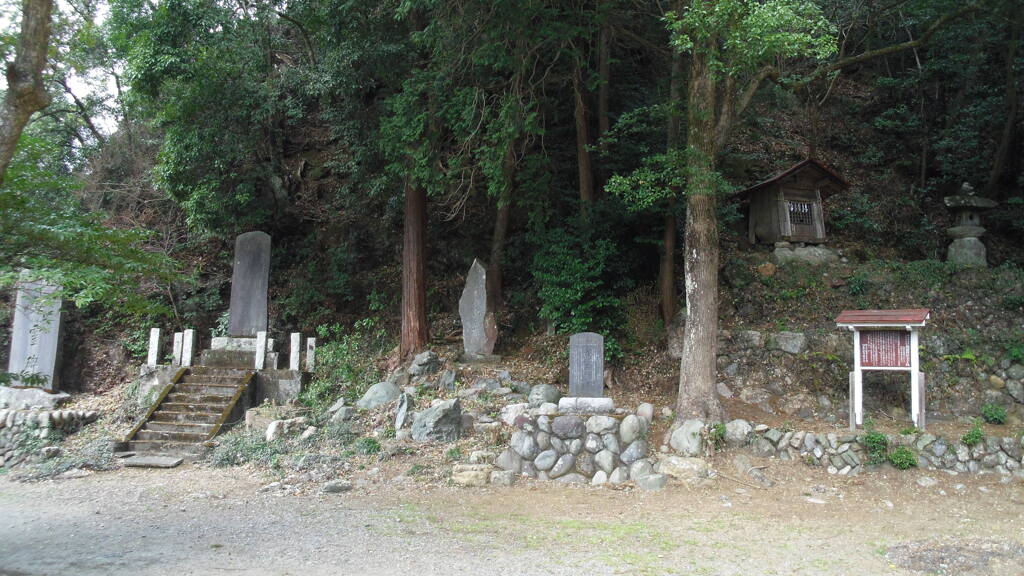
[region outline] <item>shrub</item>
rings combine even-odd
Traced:
[[[906,427],[900,430],[900,434],[903,435],[909,435],[916,434],[920,431],[915,427],[917,426],[909,426],[911,427]]]
[[[899,447],[894,450],[888,455],[888,459],[891,464],[898,469],[905,470],[918,465],[917,457],[908,447]]]
[[[709,437],[715,448],[716,449],[720,449],[725,445],[726,426],[722,423],[714,423],[709,430]]]
[[[877,465],[883,463],[886,459],[886,455],[888,447],[888,439],[885,434],[877,431],[872,428],[863,436],[863,443],[868,452],[868,460],[870,464]]]
[[[981,423],[976,420],[970,430],[961,437],[961,441],[968,447],[972,447],[978,444],[984,440],[984,434],[981,428]]]
[[[981,407],[981,415],[985,422],[993,424],[1005,424],[1007,420],[1007,411],[1004,406],[993,403],[988,403]]]

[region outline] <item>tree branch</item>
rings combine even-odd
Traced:
[[[715,136],[717,149],[721,150],[727,142],[736,117],[741,116],[752,100],[762,82],[767,79],[777,79],[779,70],[773,66],[765,66],[752,77],[739,95],[734,95],[735,83],[730,79],[726,84],[722,109],[720,113]]]
[[[848,57],[818,68],[801,80],[790,85],[794,89],[802,88],[821,77],[844,68],[870,60],[874,58],[920,47],[926,44],[935,33],[949,22],[981,8],[976,4],[968,4],[958,9],[944,15],[935,20],[917,39],[887,46],[873,50],[854,56]]]

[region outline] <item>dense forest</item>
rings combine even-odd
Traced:
[[[143,353],[148,326],[195,327],[203,333],[224,329],[234,237],[258,229],[272,235],[271,328],[278,333],[299,330],[343,342],[361,334],[402,359],[458,332],[455,311],[466,271],[475,258],[487,264],[490,304],[499,311],[499,351],[532,334],[596,331],[606,335],[609,359],[622,358],[637,342],[627,317],[635,307],[650,310],[651,330],[663,334],[682,308],[686,318],[680,408],[704,416],[721,415],[714,393],[719,271],[737,251],[767,250],[749,243],[737,192],[809,157],[823,161],[852,185],[826,202],[830,242],[863,260],[942,260],[951,218],[942,201],[966,182],[1001,206],[985,216],[990,265],[1024,266],[1024,45],[1024,6],[1018,0],[856,0],[333,1],[165,0],[3,0],[1,45],[8,67],[2,126],[3,175],[0,184],[0,281],[9,288],[23,267],[59,284],[76,307],[77,337],[114,339],[135,357]]]

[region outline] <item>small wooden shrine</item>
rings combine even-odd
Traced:
[[[772,178],[737,193],[736,197],[748,204],[748,238],[751,243],[774,243],[780,241],[811,243],[822,243],[826,241],[826,232],[824,222],[823,200],[832,194],[846,190],[850,185],[832,169],[815,159],[806,159]]]
[[[926,324],[930,313],[929,309],[903,309],[899,310],[845,310],[836,319],[837,326],[853,331],[854,370],[850,374],[850,426],[852,430],[863,423],[863,372],[868,370],[891,371],[906,371],[910,373],[911,396],[911,414],[914,425],[923,430],[925,426],[925,388],[923,375],[919,372],[919,329]]]

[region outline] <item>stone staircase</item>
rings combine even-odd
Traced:
[[[167,386],[148,414],[125,439],[127,451],[148,455],[199,456],[204,448],[202,444],[217,435],[225,423],[241,417],[255,371],[225,362],[217,366],[198,366],[182,369],[175,377],[171,385]]]

